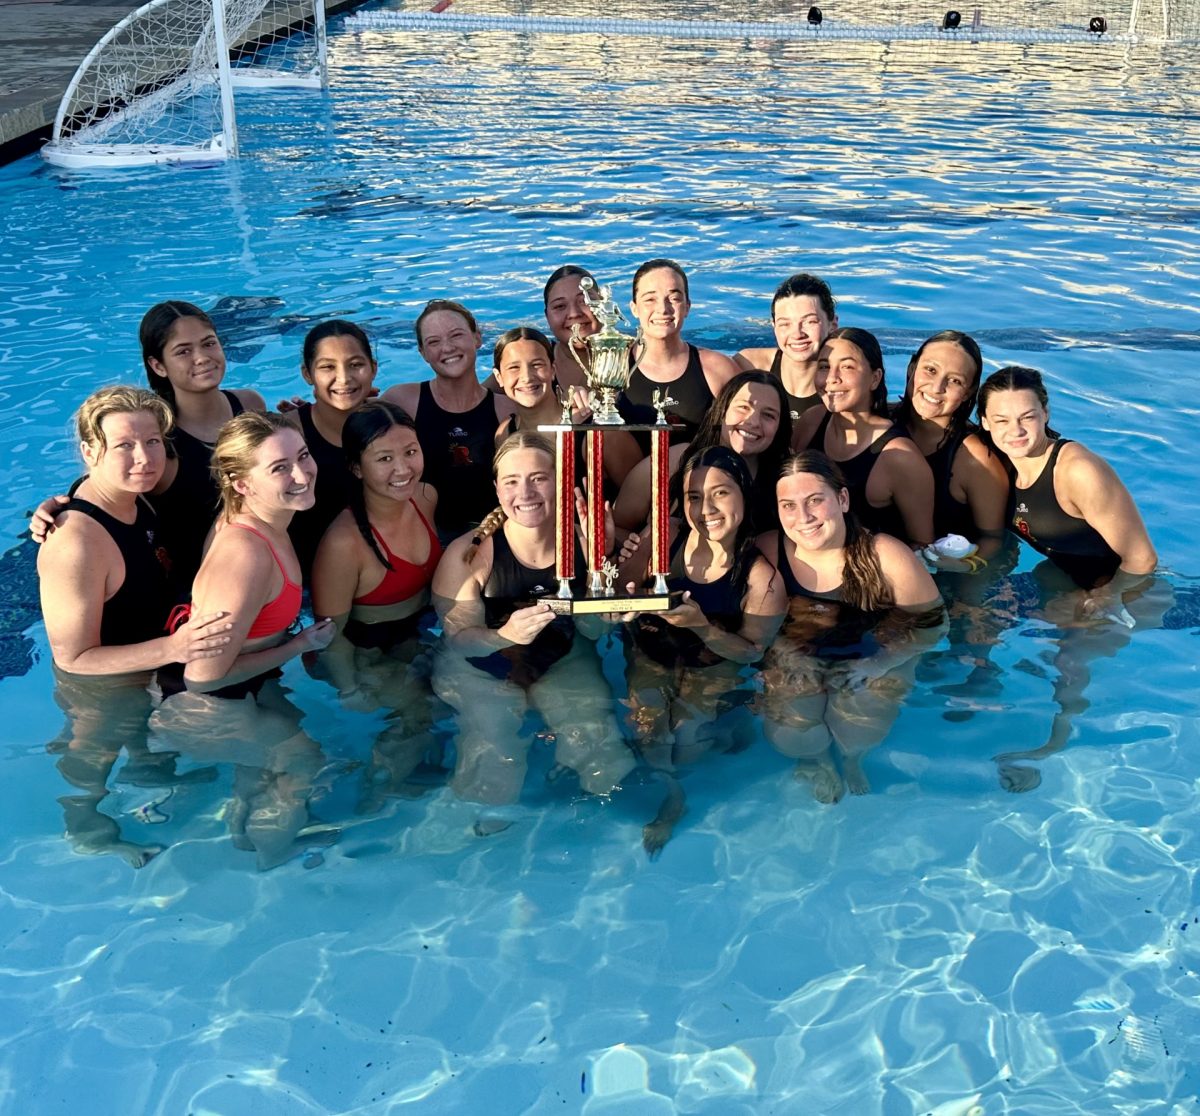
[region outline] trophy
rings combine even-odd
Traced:
[[[590,356],[587,365],[570,349],[585,373],[592,398],[592,417],[588,422],[572,423],[567,405],[558,425],[540,426],[539,430],[553,435],[556,453],[556,534],[555,571],[559,591],[546,599],[559,612],[583,613],[667,610],[678,602],[679,594],[671,594],[667,588],[669,515],[668,502],[670,428],[665,409],[675,403],[665,389],[654,391],[655,423],[625,424],[616,407],[617,394],[625,388],[636,365],[629,354],[640,338],[620,333],[615,324],[623,318],[608,286],[598,287],[598,297],[592,298],[593,281],[585,276],[579,283],[586,303],[601,325],[599,332],[583,338],[577,323],[572,329],[572,340],[586,345]],[[616,565],[606,556],[607,544],[603,487],[604,430],[650,432],[652,468],[651,551],[648,571],[653,583],[649,591],[631,594],[616,592]],[[586,481],[585,557],[588,574],[586,596],[574,597],[571,582],[576,577],[575,526],[575,436],[583,434]]]

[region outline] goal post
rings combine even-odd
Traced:
[[[228,0],[230,6],[249,4],[258,9],[257,15],[249,22],[244,38],[231,42],[232,83],[235,89],[303,88],[328,88],[327,53],[324,0]]]

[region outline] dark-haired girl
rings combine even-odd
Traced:
[[[311,589],[314,614],[332,618],[340,633],[317,662],[345,703],[361,710],[389,709],[388,722],[373,749],[373,765],[368,777],[368,799],[374,801],[379,793],[400,789],[428,749],[431,720],[428,653],[419,638],[423,625],[432,618],[430,587],[442,550],[432,523],[438,494],[422,480],[423,458],[412,419],[396,405],[374,400],[348,417],[342,432],[344,455],[354,478],[349,507],[336,518],[323,537],[316,556]],[[376,781],[385,776],[383,788]]]
[[[939,538],[954,533],[982,546],[985,558],[994,552],[1002,535],[1009,482],[999,456],[991,452],[969,421],[978,397],[983,358],[973,337],[950,329],[926,339],[909,362],[905,394],[892,415],[925,457],[934,478],[934,535]]]
[[[314,504],[294,516],[289,531],[306,582],[310,580],[315,553],[328,526],[348,505],[354,485],[342,448],[342,434],[348,416],[371,397],[377,366],[367,334],[353,322],[335,319],[315,325],[306,335],[303,343],[301,373],[313,390],[313,402],[300,405],[287,417],[301,432],[318,469]]]
[[[622,396],[622,412],[630,422],[654,422],[653,392],[666,389],[674,401],[665,411],[673,425],[678,425],[681,440],[690,440],[715,396],[739,368],[730,358],[714,350],[698,348],[682,339],[682,327],[691,307],[688,280],[683,268],[673,260],[658,258],[644,262],[634,274],[630,307],[639,327],[642,344],[636,352],[637,365]]]
[[[787,619],[763,666],[765,729],[768,740],[782,753],[797,760],[796,777],[810,779],[815,797],[824,802],[836,802],[843,793],[842,775],[833,761],[834,749],[840,755],[847,784],[855,794],[869,790],[861,765],[862,754],[883,740],[899,712],[901,698],[912,685],[911,670],[918,652],[940,636],[942,598],[921,561],[895,537],[865,531],[856,518],[842,471],[822,453],[807,450],[786,460],[776,487],[781,530],[761,537],[758,546],[775,559],[789,600]]]
[[[807,410],[823,405],[816,383],[818,355],[830,331],[837,328],[836,303],[827,283],[818,277],[807,273],[798,273],[789,277],[775,291],[771,306],[772,324],[776,342],[776,348],[750,348],[741,350],[733,358],[739,369],[767,369],[781,380],[787,393],[791,416],[794,422]]]
[[[933,478],[925,459],[910,438],[888,417],[887,393],[881,348],[875,336],[865,330],[844,326],[830,333],[819,355],[817,381],[826,409],[808,411],[797,426],[793,442],[795,448],[820,450],[839,465],[846,481],[852,508],[864,526],[874,532],[885,532],[916,547],[933,543]]]
[[[718,718],[743,704],[744,666],[758,662],[777,630],[787,604],[782,582],[771,563],[757,549],[752,503],[753,483],[743,458],[727,446],[714,446],[689,452],[672,479],[674,505],[682,508],[682,522],[673,521],[669,545],[670,567],[668,587],[685,595],[680,604],[665,613],[640,615],[629,624],[632,638],[627,673],[633,719],[649,764],[665,770],[694,759],[711,746],[715,732],[731,733],[732,726],[715,727]],[[645,575],[650,539],[644,538],[622,566],[620,581],[640,583]]]
[[[547,324],[554,339],[553,354],[554,377],[562,388],[586,387],[585,367],[590,363],[585,339],[600,330],[600,324],[586,302],[581,286],[581,280],[588,279],[596,283],[589,270],[569,263],[556,269],[548,278],[543,291],[544,309]],[[578,341],[574,328],[578,327]]]

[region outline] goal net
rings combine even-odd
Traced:
[[[327,86],[325,21],[323,0],[265,0],[259,13],[240,40],[231,40],[232,81],[235,88],[261,88],[284,87],[323,88]]]

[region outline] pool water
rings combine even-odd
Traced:
[[[1,169],[0,522],[6,523],[0,656],[5,806],[0,1110],[15,1112],[254,1113],[482,1112],[900,1114],[1195,1113],[1200,1082],[1200,834],[1197,657],[1195,366],[1200,347],[1200,68],[1187,50],[726,42],[356,33],[332,22],[330,93],[239,94],[242,159],[221,167],[65,174],[30,158]],[[315,320],[351,316],[377,337],[381,384],[425,377],[410,325],[428,297],[460,297],[479,315],[487,346],[507,326],[541,323],[540,285],[560,262],[583,261],[624,298],[636,264],[659,254],[688,266],[694,303],[686,334],[723,351],[769,342],[769,294],[793,270],[813,270],[831,281],[844,323],[872,328],[884,341],[893,388],[915,343],[943,327],[974,333],[990,367],[1023,362],[1046,370],[1055,427],[1105,454],[1134,492],[1164,565],[1138,625],[1082,647],[1018,603],[986,653],[960,633],[926,656],[895,730],[864,762],[872,793],[821,806],[766,744],[702,761],[684,775],[689,811],[659,860],[648,863],[639,841],[659,790],[639,778],[610,800],[584,797],[552,779],[553,748],[535,742],[525,794],[504,833],[474,837],[472,811],[440,787],[357,811],[378,714],[346,712],[294,661],[283,678],[321,750],[310,848],[268,873],[229,840],[229,800],[238,775],[226,760],[181,755],[173,772],[136,749],[62,773],[62,726],[21,516],[77,473],[67,416],[98,383],[140,379],[136,326],[149,304],[173,296],[213,307],[230,361],[227,384],[259,387],[272,399],[299,391],[299,340]],[[1045,744],[1060,683],[1086,664],[1088,701],[1064,751],[1003,765],[993,757]],[[76,810],[121,842],[126,855],[81,856],[62,833]],[[135,872],[127,862],[153,846],[164,850]],[[1015,573],[1018,589],[1035,564],[1026,551]]]

